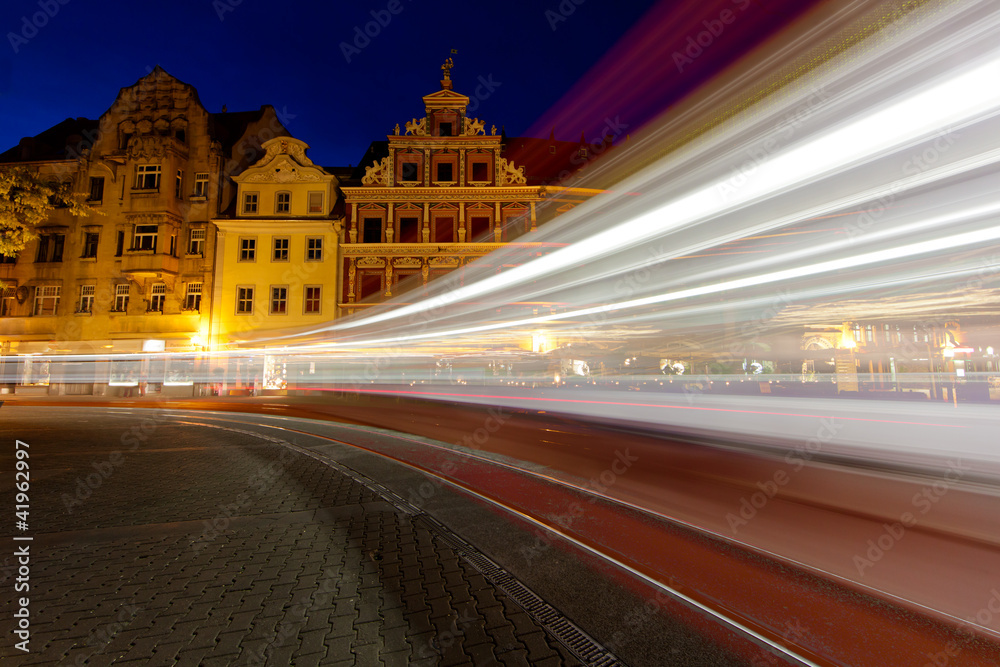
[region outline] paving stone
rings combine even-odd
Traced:
[[[313,459],[250,435],[158,423],[143,449],[127,453],[127,463],[89,500],[68,516],[56,499],[44,498],[38,512],[53,519],[49,532],[102,530],[102,540],[58,541],[34,573],[38,586],[34,640],[44,653],[31,656],[39,664],[75,664],[76,656],[90,656],[88,664],[165,665],[293,664],[298,665],[415,665],[576,664],[572,656],[420,519],[399,513],[360,484]],[[71,487],[97,458],[87,453],[90,432],[84,426],[74,452],[63,452],[50,488]],[[260,494],[248,481],[268,470],[275,471]],[[0,664],[17,657],[8,647],[1,647]],[[130,418],[117,416],[114,421],[124,427]],[[191,446],[177,452],[181,440]]]

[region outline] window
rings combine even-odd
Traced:
[[[39,238],[38,253],[37,251],[36,262],[61,262],[64,248],[65,238],[65,234],[42,234]]]
[[[246,261],[251,262],[255,261],[256,247],[256,238],[248,237],[240,237],[240,252],[239,261]]]
[[[184,309],[191,310],[200,310],[203,283],[188,283]]]
[[[96,285],[81,285],[79,303],[77,311],[79,313],[92,313],[96,289]]]
[[[449,162],[445,162],[436,164],[437,170],[437,176],[436,180],[440,182],[441,181],[449,182],[453,181],[453,165]]]
[[[122,132],[120,144],[119,148],[123,150],[128,149],[128,144],[132,137],[134,133]]]
[[[39,286],[35,288],[35,298],[33,314],[37,316],[55,315],[57,310],[61,292],[61,286]]]
[[[128,306],[130,287],[129,283],[122,283],[117,285],[116,286],[113,312],[126,312]]]
[[[175,132],[175,136],[180,143],[186,143],[186,133],[184,129],[177,129]]]
[[[308,213],[323,213],[323,192],[308,192]]]
[[[133,243],[131,250],[135,251],[140,250],[147,250],[155,252],[157,247],[158,225],[136,225],[134,230]]]
[[[104,177],[90,177],[90,192],[88,198],[89,201],[94,202],[102,201],[104,188]]]
[[[195,177],[193,197],[207,197],[208,179],[208,173],[196,173]]]
[[[206,228],[194,228],[190,230],[188,254],[193,255],[204,255],[206,232]]]
[[[419,243],[419,219],[416,217],[402,217],[399,223],[399,236],[398,241],[401,243]]]
[[[160,165],[136,165],[135,170],[135,189],[142,190],[158,190],[161,171]]]
[[[419,164],[416,162],[409,161],[407,162],[402,162],[401,167],[401,180],[404,182],[415,182],[419,180]]]
[[[12,287],[5,287],[0,295],[0,316],[12,316],[14,311],[16,295],[16,288]]]
[[[455,226],[453,217],[438,217],[433,222],[433,237],[435,242],[440,243],[453,243],[455,240]]]
[[[157,283],[152,285],[149,306],[149,311],[154,312],[163,312],[166,293],[166,284],[162,283]]]
[[[175,198],[182,199],[183,187],[183,173],[181,170],[177,170],[175,180]]]
[[[323,258],[323,241],[322,237],[307,237],[306,261],[321,261]]]
[[[271,286],[270,314],[287,314],[287,294],[288,288],[285,286]]]
[[[273,252],[272,261],[279,262],[284,261],[288,261],[289,257],[289,238],[285,237],[275,237],[273,240]]]
[[[321,286],[306,286],[304,292],[304,312],[307,314],[319,314],[321,311]]]
[[[279,214],[290,212],[290,193],[286,192],[279,192],[276,196],[276,208],[275,212]]]
[[[471,240],[477,240],[487,235],[490,230],[491,223],[491,219],[487,217],[474,216],[476,217],[470,217],[470,232]]]
[[[243,210],[244,214],[258,213],[258,193],[245,193]]]
[[[484,182],[489,180],[488,171],[488,164],[484,162],[471,162],[471,181]]]
[[[16,264],[17,260],[17,254],[7,255],[0,254],[0,264]]]
[[[362,243],[380,243],[382,231],[382,220],[379,218],[365,218],[362,222]]]
[[[116,246],[116,250],[115,257],[122,257],[124,249],[125,233],[124,231],[118,231],[117,234]]]
[[[95,232],[86,232],[84,235],[83,251],[82,258],[96,258],[99,239],[99,234]]]
[[[452,128],[453,126],[451,122],[442,122],[439,126],[439,136],[446,137],[452,136]]]
[[[253,312],[254,287],[237,287],[237,314],[249,314]]]
[[[176,250],[176,234],[171,234],[170,238],[169,247],[169,254],[172,258],[177,256]]]

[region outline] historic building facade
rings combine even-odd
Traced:
[[[450,59],[444,66],[440,90],[423,97],[425,116],[396,126],[385,142],[374,143],[361,163],[365,170],[360,185],[342,187],[346,206],[346,235],[342,252],[344,277],[340,306],[346,315],[394,295],[407,279],[417,287],[489,253],[505,242],[512,227],[526,232],[536,226],[536,205],[543,197],[541,186],[528,184],[523,168],[504,157],[505,147],[495,125],[487,132],[484,122],[467,116],[468,97],[452,90]]]
[[[563,176],[586,166],[592,152],[611,147],[603,138],[594,143],[508,137],[466,114],[470,98],[453,91],[448,60],[440,90],[423,97],[424,116],[399,126],[383,141],[374,142],[358,168],[318,167],[306,156],[307,144],[290,136],[272,106],[255,111],[208,113],[195,90],[158,67],[123,90],[99,120],[69,119],[1,154],[0,164],[24,165],[85,195],[95,215],[79,218],[57,208],[17,258],[0,258],[0,391],[120,394],[145,390],[180,394],[200,391],[191,378],[206,372],[236,381],[237,387],[281,385],[280,359],[271,359],[272,367],[240,368],[240,361],[209,354],[249,345],[276,345],[279,335],[306,331],[399,293],[405,280],[418,287],[485,255],[593,195],[594,191],[557,185]],[[94,382],[73,382],[60,354],[107,356]],[[141,352],[179,352],[157,360]]]
[[[213,350],[240,343],[281,346],[287,342],[277,336],[314,328],[336,316],[338,277],[338,248],[343,225],[338,206],[337,177],[312,163],[305,153],[309,145],[290,137],[279,137],[263,143],[264,155],[259,161],[234,178],[238,194],[229,216],[212,219],[218,230],[213,292],[210,343]],[[240,376],[259,376],[264,387],[282,388],[285,378],[281,360],[267,357],[258,372],[242,372]]]
[[[71,183],[76,192],[84,193],[95,215],[77,218],[57,208],[20,255],[0,268],[0,280],[4,285],[0,322],[2,355],[38,355],[38,364],[29,356],[15,370],[4,368],[7,385],[14,375],[19,386],[60,393],[61,378],[46,356],[77,353],[118,355],[146,351],[200,351],[208,348],[214,292],[216,228],[211,220],[233,200],[236,190],[229,176],[240,173],[261,154],[261,142],[288,134],[271,106],[253,112],[209,113],[200,103],[196,90],[157,67],[130,87],[122,88],[113,105],[96,121],[81,119],[66,121],[2,154],[2,163],[26,165],[44,177]],[[105,365],[108,373],[97,382],[67,384],[65,391],[106,392],[109,385],[127,388],[139,385],[138,377],[147,377],[156,390],[162,385],[190,388],[189,373],[180,369],[148,368],[148,362],[116,362]]]

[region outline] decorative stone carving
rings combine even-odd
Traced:
[[[300,182],[313,182],[321,180],[321,176],[310,171],[297,169],[298,165],[294,164],[288,157],[277,161],[266,171],[247,175],[242,181],[249,183],[277,183]]]
[[[394,128],[394,135],[397,136],[400,134],[400,127],[398,123],[397,123]]]
[[[300,144],[283,140],[272,143],[268,146],[265,155],[257,162],[255,166],[259,166],[267,164],[270,160],[282,154],[285,154],[290,156],[303,166],[314,166],[314,164],[305,154],[304,148]]]
[[[491,135],[495,136],[497,128],[496,128],[495,124],[493,124],[491,130]]]
[[[497,185],[500,186],[515,184],[526,184],[526,179],[523,172],[524,167],[516,167],[505,158],[500,157],[498,161]]]
[[[425,116],[418,121],[415,118],[405,124],[405,135],[422,136],[427,136],[426,122],[427,120]]]
[[[385,268],[385,261],[380,258],[369,256],[361,257],[357,260],[357,266],[363,268]]]
[[[373,165],[366,167],[366,173],[362,180],[362,185],[375,185],[388,186],[389,173],[388,164],[389,158],[385,157],[380,161],[373,161]]]
[[[467,136],[473,136],[481,134],[485,134],[484,123],[478,119],[471,119],[467,117],[464,120],[464,134]]]
[[[392,265],[396,268],[416,268],[421,266],[421,259],[417,257],[397,257],[392,259]]]
[[[145,159],[162,157],[165,153],[165,148],[164,144],[159,138],[152,136],[133,136],[128,143],[127,152],[130,158],[135,159]]]

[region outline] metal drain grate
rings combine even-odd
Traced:
[[[449,544],[459,556],[475,568],[490,582],[505,593],[507,597],[521,607],[554,638],[562,644],[582,662],[593,667],[625,666],[618,658],[532,591],[519,580],[491,559],[480,553],[468,542],[454,533],[440,522],[383,485],[325,455],[285,441],[279,443],[320,462],[347,476],[368,489],[416,521],[420,522],[439,539]]]

